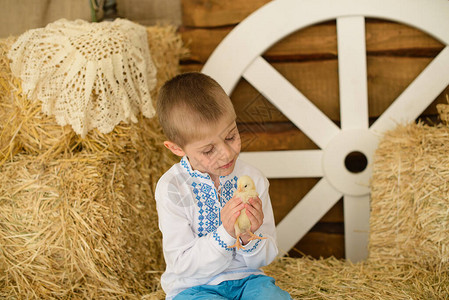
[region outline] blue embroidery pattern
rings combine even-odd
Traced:
[[[224,182],[221,186],[220,194],[222,203],[220,203],[217,193],[209,175],[193,170],[190,165],[187,158],[183,157],[180,162],[181,166],[187,171],[192,178],[197,178],[209,180],[208,182],[192,182],[191,186],[198,208],[199,215],[198,218],[198,236],[201,237],[215,231],[219,227],[221,222],[220,217],[220,209],[232,198],[233,194],[237,187],[237,182],[238,178],[236,176]],[[226,178],[224,175],[219,178]]]
[[[207,175],[202,175],[200,172],[192,170],[188,162],[186,157],[183,157],[180,162],[183,167],[187,170],[191,177],[198,178],[209,179],[211,178]]]
[[[232,197],[234,193],[234,192],[237,188],[237,182],[238,178],[235,176],[231,179],[226,181],[222,186],[221,191],[221,195],[224,200],[225,198],[225,202],[222,205],[226,204]]]
[[[225,242],[222,241],[216,232],[214,232],[213,235],[214,239],[217,241],[220,246],[228,251],[234,251],[234,248],[228,248],[228,247]]]
[[[251,249],[243,250],[242,251],[246,253],[249,253],[255,250],[261,241],[260,238]],[[259,234],[259,237],[263,237],[262,234]]]
[[[197,183],[193,182],[191,186],[193,187],[193,192],[197,201],[197,205],[199,209],[198,226],[198,236],[200,237],[214,231],[218,228],[219,224],[219,213],[220,207],[217,205],[215,189],[212,186],[205,183]]]

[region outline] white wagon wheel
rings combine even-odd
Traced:
[[[245,152],[240,155],[243,159],[259,167],[268,178],[307,177],[323,177],[277,226],[279,247],[284,251],[291,249],[340,198],[344,196],[345,241],[346,258],[355,262],[367,257],[370,203],[369,186],[372,157],[378,143],[379,134],[394,127],[397,123],[415,120],[449,83],[449,1],[445,0],[337,0],[275,0],[262,7],[240,23],[221,43],[209,58],[202,71],[216,79],[229,95],[242,76],[271,102],[316,144],[321,150]],[[368,104],[365,35],[365,17],[391,20],[418,28],[447,45],[376,121],[370,128],[368,121]],[[333,19],[337,21],[338,57],[341,127],[337,126],[265,60],[261,56],[267,49],[289,34],[308,26]],[[361,173],[353,173],[347,170],[344,163],[346,156],[353,151],[364,153],[369,164]]]

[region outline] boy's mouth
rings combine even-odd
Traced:
[[[233,159],[232,161],[220,167],[220,169],[227,169],[231,167],[233,165],[234,161]]]

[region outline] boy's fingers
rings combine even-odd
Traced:
[[[241,204],[242,204],[242,202],[240,198],[231,198],[225,206],[230,206],[228,207],[233,208]]]
[[[258,222],[257,218],[254,215],[254,214],[251,210],[250,206],[246,206],[245,209],[246,207],[246,213],[248,217],[250,220],[251,224],[255,224],[253,223]]]
[[[241,202],[233,208],[233,210],[237,210],[238,211],[242,210],[245,206],[245,204]]]
[[[234,207],[230,207],[229,211],[229,215],[227,215],[227,220],[228,218],[229,222],[233,222],[234,223],[237,218],[240,214],[240,212],[244,207],[243,203],[240,203],[240,204]]]
[[[250,204],[256,208],[257,209],[262,209],[262,203],[260,199],[261,198],[256,197],[258,198],[251,198],[250,200]]]
[[[239,204],[232,207],[230,207],[230,210],[231,214],[235,214],[238,210],[239,211],[244,208],[244,204],[243,203],[239,203]]]
[[[250,205],[246,205],[245,208],[247,208],[247,211],[252,214],[257,221],[257,222],[261,224],[263,221],[264,216],[263,212],[261,208],[257,209],[256,207]]]
[[[245,206],[248,217],[250,220],[252,224],[260,224],[261,222],[261,214],[255,209],[249,205],[247,205]]]
[[[250,203],[246,204],[245,207],[248,207],[255,215],[258,214],[262,214],[263,212],[260,201],[255,200],[250,200]]]
[[[238,203],[242,203],[242,202],[241,198],[237,197],[233,197],[231,200],[235,203],[240,204]]]
[[[240,210],[235,211],[232,215],[231,219],[231,223],[233,224],[235,223],[237,219],[240,214]]]

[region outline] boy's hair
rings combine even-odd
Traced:
[[[236,118],[233,106],[229,98],[219,84],[212,78],[202,73],[196,72],[188,72],[176,76],[165,83],[160,89],[157,102],[157,112],[160,123],[167,139],[182,147],[192,141],[201,137],[202,132],[202,128],[218,121],[225,116],[229,116],[233,121]]]

